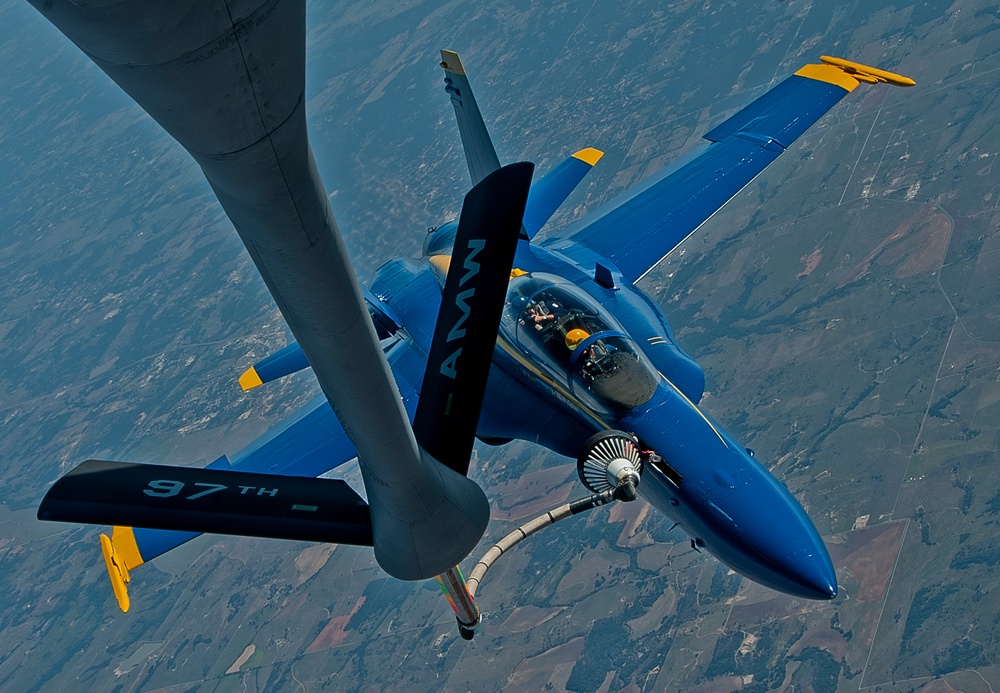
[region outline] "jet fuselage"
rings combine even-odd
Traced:
[[[549,248],[522,240],[519,245],[478,430],[481,440],[495,444],[515,439],[537,443],[561,455],[576,457],[586,440],[596,432],[614,428],[635,434],[644,450],[656,452],[643,471],[639,494],[688,533],[695,548],[707,550],[737,572],[768,587],[800,597],[828,600],[836,595],[836,576],[822,539],[803,508],[751,453],[697,407],[705,385],[701,368],[677,345],[664,314],[648,296],[624,280],[611,262],[574,243]],[[402,392],[418,392],[441,298],[454,227],[447,223],[429,235],[422,258],[390,261],[377,270],[370,287],[376,311],[382,311],[399,326],[397,343],[386,352]]]

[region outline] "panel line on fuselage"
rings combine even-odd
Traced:
[[[717,436],[726,448],[730,448],[727,442],[716,427],[700,409],[697,405],[692,402],[679,388],[662,373],[659,373],[661,377],[681,398],[691,406],[694,410],[705,422]]]
[[[610,430],[611,426],[596,415],[577,398],[555,381],[544,373],[533,364],[515,347],[498,335],[497,344],[501,349],[529,371],[562,395],[583,414],[594,421],[602,429]]]

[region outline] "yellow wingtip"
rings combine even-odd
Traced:
[[[870,84],[885,83],[901,87],[915,86],[915,81],[907,77],[898,74],[839,58],[824,55],[820,57],[821,64],[807,64],[795,73],[796,75],[837,85],[848,91],[852,91],[862,82]]]
[[[448,72],[461,75],[466,75],[462,62],[458,53],[450,50],[440,50],[441,59],[440,66]]]
[[[819,58],[824,63],[841,69],[846,73],[866,81],[865,76],[877,82],[882,82],[901,87],[910,87],[916,84],[914,80],[896,73],[872,67],[852,61],[825,55]]]
[[[102,553],[116,600],[122,612],[128,613],[130,606],[130,600],[127,589],[127,584],[130,580],[130,571],[144,563],[137,545],[132,528],[128,527],[114,526],[110,539],[104,532],[100,536],[100,541]]]
[[[572,156],[592,166],[594,166],[603,156],[605,152],[592,148],[585,148],[573,154]]]
[[[239,383],[244,392],[264,384],[253,366],[242,374],[239,379]]]

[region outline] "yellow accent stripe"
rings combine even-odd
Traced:
[[[428,258],[429,263],[440,273],[441,277],[446,277],[450,268],[450,264],[452,259],[451,255],[440,254],[442,255],[435,255]]]
[[[115,550],[116,555],[123,559],[126,567],[130,571],[141,565],[145,562],[141,554],[134,536],[133,528],[122,526],[114,526],[112,534],[112,544]]]
[[[116,599],[120,608],[124,612],[129,612],[130,602],[126,586],[130,579],[130,571],[144,563],[136,542],[132,528],[128,527],[114,526],[111,538],[102,533],[99,538],[105,563]]]
[[[573,157],[586,163],[593,167],[603,156],[605,153],[594,148],[585,148],[573,154]]]
[[[596,415],[580,401],[558,383],[547,376],[529,361],[514,347],[498,336],[497,344],[504,351],[541,380],[561,394],[571,403],[577,407],[579,411],[591,419],[602,429],[610,430],[610,426]]]
[[[700,409],[674,384],[667,377],[660,373],[661,376],[666,383],[695,410],[698,414],[718,437],[725,447],[729,448],[728,444],[718,430]]]

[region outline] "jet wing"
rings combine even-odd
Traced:
[[[567,242],[579,243],[612,260],[629,281],[637,282],[789,147],[800,135],[861,82],[911,86],[913,81],[899,75],[840,59],[822,56],[822,64],[808,64],[705,135],[706,142],[641,185],[588,216],[545,245],[556,248]]]

